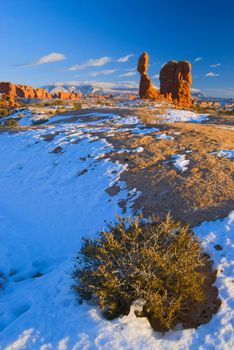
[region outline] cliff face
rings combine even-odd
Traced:
[[[0,85],[0,93],[3,93],[9,96],[9,98],[14,100],[14,99],[18,97],[21,98],[37,98],[44,99],[51,98],[51,94],[45,89],[41,88],[36,89],[31,86],[23,85],[20,84],[16,85],[10,82],[1,82]]]
[[[149,77],[147,73],[148,69],[148,65],[149,57],[147,53],[145,51],[140,57],[138,61],[138,64],[137,69],[141,76],[139,90],[139,94],[141,98],[155,99],[157,97],[158,93],[157,89],[153,86],[152,82]]]
[[[137,69],[141,76],[139,88],[139,96],[142,98],[155,99],[160,100],[164,99],[170,102],[174,103],[180,107],[189,107],[191,104],[191,94],[190,89],[192,81],[191,68],[191,64],[187,61],[182,61],[178,62],[174,61],[170,61],[164,65],[160,72],[160,95],[157,90],[153,85],[147,73],[148,67],[149,56],[145,51],[140,57],[138,63]]]

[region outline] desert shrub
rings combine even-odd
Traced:
[[[4,125],[8,127],[17,126],[19,125],[17,119],[11,118],[8,119],[4,121]]]
[[[0,117],[3,117],[8,115],[9,113],[9,109],[6,107],[1,107],[0,105]]]
[[[223,109],[218,111],[219,114],[230,115],[234,115],[234,109]]]
[[[78,110],[82,109],[82,102],[74,102],[73,104],[73,108],[74,110]]]
[[[150,223],[145,224],[139,219],[125,221],[121,219],[109,232],[101,232],[95,239],[84,238],[82,247],[76,258],[73,276],[75,282],[74,287],[79,294],[81,298],[88,299],[92,298],[98,303],[105,317],[110,319],[129,312],[131,304],[138,299],[144,299],[144,306],[139,316],[146,316],[157,321],[159,330],[166,330],[173,327],[179,322],[179,318],[192,302],[202,302],[204,298],[204,288],[205,280],[203,268],[205,259],[198,240],[189,227],[175,221],[168,215],[165,221],[158,222],[153,218]]]

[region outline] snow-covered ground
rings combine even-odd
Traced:
[[[0,267],[4,288],[0,290],[0,349],[9,350],[46,350],[50,349],[67,350],[120,350],[133,350],[212,349],[232,349],[234,345],[234,285],[233,281],[234,265],[234,212],[223,220],[204,223],[195,229],[196,234],[200,237],[205,248],[211,253],[218,271],[217,285],[223,302],[220,311],[215,315],[210,323],[195,330],[174,330],[163,334],[153,331],[147,320],[143,318],[136,318],[133,306],[129,315],[110,322],[103,319],[95,305],[84,303],[79,306],[76,297],[71,289],[72,281],[70,274],[73,268],[73,258],[80,247],[82,236],[93,235],[104,228],[119,214],[123,214],[119,201],[127,200],[126,216],[132,215],[131,206],[139,193],[134,189],[128,190],[124,182],[120,181],[120,174],[127,169],[125,165],[103,158],[105,154],[116,150],[101,136],[91,136],[88,123],[73,123],[50,125],[40,129],[24,131],[19,133],[0,133],[0,240],[1,244]],[[109,132],[116,132],[116,117],[111,115],[104,125]],[[121,190],[114,196],[110,196],[105,190],[113,185],[118,185]],[[130,119],[134,129],[142,129],[142,124],[135,119]],[[102,131],[102,127],[97,121],[93,128]],[[189,163],[183,164],[184,158],[180,162],[182,171]],[[131,152],[142,152],[144,148],[138,147]],[[219,243],[223,249],[219,251],[213,247]],[[113,129],[109,124],[113,117]]]
[[[208,114],[200,114],[190,111],[181,110],[173,109],[168,109],[168,113],[165,115],[160,115],[158,116],[162,118],[167,122],[183,122],[200,123],[204,121],[208,120]]]
[[[159,134],[155,136],[156,139],[163,140],[174,140],[174,137],[169,135],[165,133],[161,133],[163,134]]]
[[[219,150],[219,151],[212,153],[215,154],[219,157],[225,158],[234,159],[234,150]]]
[[[173,163],[176,168],[180,171],[183,172],[187,170],[188,168],[189,162],[190,164],[190,160],[186,159],[186,155],[182,154],[176,154],[172,156],[173,160]]]

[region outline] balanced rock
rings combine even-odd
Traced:
[[[191,68],[191,64],[187,61],[182,61],[178,62],[174,61],[170,61],[164,65],[160,72],[160,92],[167,100],[172,101],[181,107],[189,107],[191,103],[191,95],[190,88],[192,81]]]
[[[146,52],[143,52],[138,61],[138,64],[137,69],[141,76],[139,88],[139,94],[141,98],[155,99],[157,97],[158,93],[157,89],[154,87],[152,82],[149,77],[147,73],[148,69],[149,56],[148,55]]]

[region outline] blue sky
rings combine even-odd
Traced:
[[[153,0],[117,0],[15,0],[6,1],[0,0],[0,80],[10,81],[38,86],[60,82],[80,82],[95,81],[100,83],[129,85],[139,83],[139,75],[134,71],[138,57],[142,51],[146,50],[150,56],[150,67],[149,72],[156,86],[160,85],[157,76],[162,65],[170,59],[179,60],[186,59],[192,62],[193,78],[193,88],[198,89],[210,96],[221,96],[234,97],[234,0],[219,1],[215,0],[185,0]]]

